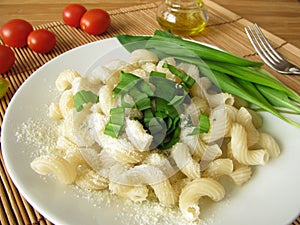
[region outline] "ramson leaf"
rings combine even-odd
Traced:
[[[75,107],[77,112],[81,111],[83,109],[83,105],[87,103],[97,103],[99,101],[99,97],[91,91],[82,90],[78,92],[73,96],[73,98]]]

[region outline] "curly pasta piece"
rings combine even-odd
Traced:
[[[143,160],[142,164],[155,166],[156,167],[160,169],[167,177],[171,177],[172,176],[178,172],[178,168],[170,163],[169,159],[165,154],[156,152],[152,152],[151,154],[147,154],[145,158],[145,160]]]
[[[72,85],[72,91],[74,95],[78,92],[83,90],[88,91],[90,91],[96,94],[101,86],[101,84],[94,83],[90,83],[87,77],[77,77],[73,80]]]
[[[223,186],[218,182],[215,180],[211,178],[197,178],[185,186],[182,191],[179,198],[179,206],[180,210],[185,218],[189,221],[193,221],[197,219],[199,217],[200,213],[199,201],[201,197],[206,196],[210,198],[215,201],[219,201],[223,199],[225,195],[225,191]]]
[[[56,155],[48,155],[44,156],[41,156],[33,160],[30,165],[31,165],[32,169],[39,174],[44,175],[46,175],[50,173],[55,174],[58,179],[61,183],[68,184],[69,184],[73,183],[75,179],[77,174],[76,170],[73,165],[68,162],[68,161],[61,157]]]
[[[247,109],[248,111],[251,115],[253,124],[257,129],[262,127],[263,123],[263,119],[261,115],[260,115],[255,111],[248,108]]]
[[[116,105],[116,101],[114,97],[113,96],[113,87],[110,85],[103,85],[100,89],[98,94],[99,96],[99,102],[101,111],[107,116],[110,116],[110,109],[115,107]]]
[[[149,63],[146,63],[142,65],[141,64],[141,68],[147,72],[148,74],[148,76],[151,72],[156,70],[156,64],[151,62],[147,62]]]
[[[200,78],[200,81],[201,87],[206,94],[205,96],[207,95],[207,91],[212,85],[212,83],[210,79],[204,76]]]
[[[174,81],[178,78],[175,75],[170,72],[168,68],[163,68],[163,64],[166,62],[171,65],[175,66],[176,64],[176,62],[174,58],[172,57],[168,57],[163,59],[158,62],[156,67],[156,71],[163,73],[167,74],[166,75],[166,79],[167,78]]]
[[[232,122],[236,122],[236,118],[238,110],[238,109],[231,105],[225,105],[225,110],[226,114]]]
[[[60,107],[58,103],[51,103],[49,106],[48,113],[49,117],[55,119],[63,119],[63,116],[61,112]]]
[[[130,73],[134,75],[143,79],[147,79],[149,77],[149,73],[143,69],[142,68],[138,68],[136,69],[131,71]]]
[[[270,134],[265,133],[261,132],[263,133],[260,133],[259,140],[258,144],[263,148],[266,149],[270,156],[270,157],[274,158],[279,156],[280,154],[280,148],[278,144],[275,140]]]
[[[64,119],[62,124],[61,127],[60,131],[62,136],[64,136],[70,140],[71,142],[76,143],[75,139],[74,130],[73,115],[74,115],[72,110],[70,110]]]
[[[171,153],[172,156],[178,167],[181,171],[183,173],[188,177],[193,179],[198,178],[200,178],[200,164],[196,161],[193,159],[188,146],[186,144],[178,142],[177,144],[173,146]]]
[[[247,132],[244,126],[241,125],[237,123],[234,123],[232,127],[231,134],[231,141],[230,146],[232,153],[233,157],[239,162],[246,165],[263,165],[267,163],[269,159],[269,155],[268,152],[262,149],[258,150],[250,150],[248,149],[247,140]]]
[[[251,167],[249,166],[242,166],[236,169],[229,175],[237,185],[241,185],[248,181],[251,177],[252,173]]]
[[[177,69],[178,68],[182,70],[188,74],[190,76],[195,79],[200,79],[199,76],[200,72],[199,74],[199,69],[196,65],[188,63],[180,63],[177,65]]]
[[[237,115],[237,122],[245,127],[245,128],[247,132],[247,142],[248,146],[251,146],[257,143],[259,139],[259,133],[252,121],[252,117],[248,110],[246,108],[242,107],[241,107],[238,112]]]
[[[214,108],[221,105],[223,106],[226,105],[233,105],[234,101],[234,97],[231,94],[227,93],[222,93],[224,92],[216,94],[208,95],[207,94],[207,99],[210,107]]]
[[[148,187],[145,185],[136,185],[134,186],[124,185],[117,183],[110,182],[109,184],[109,188],[112,193],[124,198],[129,199],[134,202],[140,202],[145,201],[148,195],[149,191]]]
[[[122,175],[119,181],[122,184],[131,186],[138,185],[150,185],[153,189],[156,195],[159,200],[159,202],[165,206],[170,207],[174,206],[177,200],[175,193],[168,179],[164,173],[158,168],[154,166],[148,165],[140,165],[134,167],[130,169]]]
[[[196,96],[206,100],[207,102],[207,94],[208,96],[207,90],[212,86],[212,82],[206,77],[201,77],[197,76],[199,77],[193,77],[195,80],[196,81],[192,88],[190,90],[190,94],[191,92],[192,96]]]
[[[222,150],[218,144],[214,144],[212,145],[206,145],[205,147],[205,151],[202,156],[200,163],[201,170],[205,170],[210,162],[211,162],[222,155]]]
[[[143,184],[139,184],[135,185],[124,184],[123,179],[125,175],[124,174],[131,168],[127,165],[121,164],[116,164],[111,167],[109,174],[109,179],[110,181],[109,186],[109,190],[113,193],[121,197],[129,199],[133,201],[134,202],[141,202],[145,200],[147,198],[149,190],[147,186]]]
[[[105,177],[109,177],[108,176],[104,176],[104,175],[105,174],[101,173],[104,166],[101,158],[100,157],[99,151],[97,149],[93,148],[92,148],[83,147],[78,149],[80,152],[85,161],[89,166],[91,168],[97,172],[98,173]]]
[[[76,71],[72,70],[63,70],[65,71],[61,72],[56,80],[55,84],[57,89],[62,92],[63,91],[72,87],[72,83],[75,78],[80,76]]]
[[[133,64],[138,63],[136,64],[142,65],[146,63],[151,62],[157,63],[158,62],[158,58],[157,55],[148,50],[144,49],[136,49],[138,50],[134,50],[130,55],[129,59],[129,63]]]
[[[76,185],[78,185],[80,188],[88,190],[100,190],[105,189],[109,186],[108,185],[109,182],[107,178],[105,178],[97,173],[97,172],[93,170],[88,169],[84,171],[80,175],[75,181]]]
[[[65,90],[62,94],[59,100],[59,107],[62,117],[65,118],[68,114],[68,112],[74,108],[73,92],[70,90]]]
[[[205,151],[205,146],[204,142],[200,139],[199,135],[189,135],[194,129],[194,127],[182,127],[181,129],[180,136],[180,141],[188,145],[191,152],[191,153],[196,160],[200,159]]]
[[[144,154],[139,151],[137,151],[127,139],[123,138],[119,138],[117,139],[107,135],[101,135],[100,139],[100,143],[99,143],[102,147],[104,149],[116,160],[123,163],[135,164],[142,161],[144,158]]]
[[[211,112],[211,113],[209,117],[210,123],[210,129],[208,133],[205,133],[201,134],[201,138],[204,142],[209,143],[211,143],[221,139],[228,135],[230,131],[232,123],[232,121],[228,114],[226,113],[225,106],[223,106],[225,105],[214,108]]]
[[[77,167],[80,165],[88,165],[88,164],[82,155],[79,149],[68,149],[66,152],[66,154],[64,158],[71,164],[76,168]]]
[[[180,171],[179,171],[171,177],[169,179],[172,186],[174,190],[176,197],[176,199],[179,199],[179,197],[183,188],[189,183],[193,180],[187,177]]]
[[[92,134],[88,119],[89,112],[89,108],[84,108],[84,110],[77,112],[73,109],[69,111],[68,112],[65,118],[62,123],[60,131],[62,136],[64,136],[70,141],[74,143],[79,146],[92,146],[95,142],[94,137],[92,137]],[[97,123],[95,126],[96,127]]]
[[[224,175],[228,175],[232,174],[233,170],[233,163],[231,159],[225,158],[220,158],[222,159],[217,159],[209,163],[207,168],[206,169],[203,173],[203,176],[210,177],[214,179],[218,179],[220,176]]]
[[[119,71],[124,69],[128,64],[128,63],[122,60],[118,59],[114,59],[107,62],[103,65],[100,64],[100,65],[96,67],[88,74],[87,78],[90,83],[101,84],[101,83],[108,84],[108,83],[112,85],[118,83],[119,81]]]

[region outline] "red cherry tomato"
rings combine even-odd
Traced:
[[[88,10],[82,17],[80,22],[80,26],[83,30],[89,34],[96,35],[98,35],[106,31],[110,25],[110,21],[111,22],[109,14],[105,11],[101,9],[90,9],[92,10]]]
[[[27,39],[28,47],[33,51],[39,53],[46,53],[53,49],[55,47],[56,41],[56,36],[51,32],[45,29],[39,29],[41,30],[36,30],[31,32],[28,37]]]
[[[62,16],[63,19],[66,24],[72,27],[76,27],[76,28],[80,27],[80,20],[83,15],[87,10],[85,7],[79,4],[71,4],[67,6],[66,6],[63,11]]]
[[[3,45],[0,45],[0,73],[4,73],[11,69],[15,61],[15,55],[13,51],[8,47]]]
[[[0,30],[0,34],[3,41],[8,45],[12,47],[22,47],[27,45],[27,37],[32,30],[33,32],[33,28],[31,24],[24,20],[20,19],[13,19],[4,24],[3,25]]]

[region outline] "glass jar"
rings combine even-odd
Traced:
[[[157,20],[162,28],[168,30],[174,34],[185,36],[193,36],[197,35],[202,31],[203,31],[207,23],[208,19],[208,13],[206,9],[202,0],[164,0],[162,4],[158,7],[157,14]]]

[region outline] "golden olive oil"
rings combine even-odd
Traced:
[[[192,0],[194,1],[188,0],[180,0],[182,1],[177,0],[173,1],[167,0],[158,8],[157,15],[157,20],[160,25],[163,29],[170,30],[172,33],[183,36],[193,36],[197,35],[202,31],[203,31],[206,25],[208,20],[208,16],[207,12],[204,7],[203,1],[196,0],[198,1]]]

